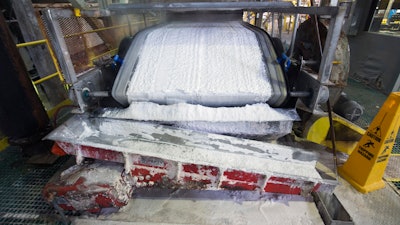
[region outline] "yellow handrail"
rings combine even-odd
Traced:
[[[89,60],[92,61],[99,58],[104,56],[108,54],[114,54],[116,53],[118,49],[116,48],[113,49],[101,54],[90,58]]]
[[[24,43],[16,44],[17,48],[26,47],[35,45],[44,44],[46,43],[46,40],[44,39],[40,40],[38,40]]]
[[[58,75],[58,72],[54,72],[56,73],[51,74],[40,79],[33,82],[33,84],[34,84],[36,85],[41,83],[54,77]]]
[[[27,47],[42,44],[46,44],[49,50],[50,55],[52,59],[54,65],[56,69],[56,72],[47,76],[44,77],[38,80],[33,82],[36,85],[41,83],[54,77],[58,75],[61,82],[64,83],[64,77],[63,77],[59,68],[57,59],[55,57],[54,53],[50,47],[50,44],[47,39],[41,39],[43,40],[39,40],[28,42],[17,44],[16,45],[17,48]]]
[[[46,40],[45,38],[47,46],[49,50],[50,55],[53,61],[53,63],[54,65],[60,80],[63,84],[65,84],[65,80],[61,72],[61,68],[60,70],[57,59],[51,47],[50,48],[50,44],[47,38]]]

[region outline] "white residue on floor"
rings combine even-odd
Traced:
[[[396,225],[400,224],[400,218],[399,214],[400,210],[400,196],[387,183],[384,188],[365,194],[359,192],[346,181],[340,178],[341,184],[335,189],[334,193],[352,218],[355,224],[370,225],[380,224],[391,225]]]
[[[237,22],[227,22],[223,23],[172,23],[150,32],[147,37],[140,53],[138,62],[134,70],[128,73],[133,73],[132,78],[127,90],[128,102],[139,101],[150,101],[167,104],[179,102],[193,102],[204,105],[234,105],[246,103],[266,102],[272,94],[271,86],[259,44],[254,33]]]
[[[159,198],[155,197],[151,198],[138,198],[131,200],[129,204],[118,213],[108,216],[100,216],[96,221],[89,219],[79,219],[75,221],[75,225],[94,224],[128,224],[129,222],[135,224],[196,224],[213,225],[218,224],[247,225],[280,225],[284,224],[295,225],[322,225],[323,222],[314,203],[300,198],[296,196],[284,196],[277,199],[260,199],[237,201],[235,192],[231,192],[230,196],[225,196],[227,192],[215,193],[205,198],[201,197],[187,198]]]

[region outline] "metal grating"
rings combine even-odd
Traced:
[[[392,183],[399,191],[400,189],[400,181],[392,181]]]
[[[116,52],[120,41],[125,37],[133,35],[138,31],[149,25],[153,25],[159,20],[159,16],[152,16],[139,14],[137,15],[133,15],[106,17],[96,18],[98,17],[86,17],[88,16],[78,17],[67,13],[63,16],[59,15],[56,19],[59,25],[73,65],[76,73],[78,76],[83,72],[88,70],[94,66],[92,62],[103,57],[112,57]],[[65,10],[73,10],[71,9],[62,9]]]
[[[400,154],[400,134],[398,134],[397,138],[396,136],[396,140],[395,142],[392,150],[392,154]]]
[[[55,164],[51,165],[40,165],[25,164],[28,158],[22,157],[22,154],[19,148],[15,147],[9,147],[0,153],[0,224],[62,224],[60,215],[54,210],[52,206],[46,203],[42,198],[42,194],[41,194],[43,187],[58,169],[65,163],[69,156],[59,158]]]
[[[104,42],[97,33],[86,33],[93,30],[92,26],[88,23],[89,19],[81,17],[74,17],[68,18],[59,18],[58,21],[60,25],[71,59],[77,73],[84,71],[92,67],[90,60],[90,57],[99,53],[103,53],[108,51],[111,49],[108,49]]]

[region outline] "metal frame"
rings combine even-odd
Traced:
[[[135,13],[147,13],[157,11],[175,11],[182,12],[186,11],[207,10],[227,11],[228,10],[244,10],[260,12],[275,12],[297,14],[306,14],[323,15],[329,17],[331,20],[322,57],[317,80],[319,84],[317,95],[309,106],[310,110],[314,112],[319,110],[319,105],[325,103],[329,94],[327,86],[332,85],[329,81],[332,68],[332,64],[340,34],[349,3],[345,2],[338,6],[310,7],[305,7],[295,6],[290,2],[187,2],[183,3],[143,3],[121,4],[110,4],[107,10],[93,11],[88,14],[93,16],[104,15]],[[44,18],[49,25],[49,31],[54,38],[52,43],[54,47],[62,69],[68,82],[71,83],[79,105],[82,111],[87,107],[78,91],[74,88],[74,84],[79,81],[75,72],[64,40],[62,35],[60,26],[56,18],[60,17],[71,16],[72,12],[63,10],[55,10],[47,9],[44,14]],[[82,11],[82,15],[85,15],[85,11]]]
[[[54,53],[51,48],[47,39],[44,39],[40,40],[28,42],[16,44],[16,47],[19,48],[27,47],[32,46],[43,44],[46,44],[47,48],[48,48],[49,52],[54,64],[56,71],[56,72],[49,75],[44,76],[40,79],[33,82],[35,85],[39,84],[56,76],[58,76],[61,82],[64,83],[64,79],[60,71],[60,69],[58,65],[58,62],[55,56],[54,57]]]
[[[59,17],[54,14],[54,10],[50,9],[46,9],[43,14],[46,23],[50,34],[52,38],[51,39],[52,45],[54,48],[56,55],[59,60],[59,63],[65,77],[67,83],[71,85],[71,89],[80,108],[81,112],[84,112],[87,106],[84,101],[79,91],[74,86],[78,81],[76,73],[63,36],[60,25],[57,19]]]
[[[296,7],[290,2],[185,2],[181,3],[143,3],[121,4],[111,4],[108,6],[108,10],[113,11],[118,11],[118,13],[141,13],[151,11],[186,11],[209,10],[227,11],[228,10],[247,10],[251,11],[264,12],[268,11],[273,12],[290,13],[294,14],[298,13],[303,14],[330,15],[335,15],[337,12],[337,7]]]

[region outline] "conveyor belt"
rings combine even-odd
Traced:
[[[236,21],[213,23],[187,23],[181,22],[162,25],[145,30],[136,35],[120,70],[113,88],[113,95],[116,100],[125,105],[135,101],[147,101],[162,104],[167,104],[183,102],[208,106],[243,106],[247,104],[262,103],[266,102],[273,106],[280,106],[286,97],[286,86],[282,71],[276,60],[275,52],[268,37],[263,31]]]

